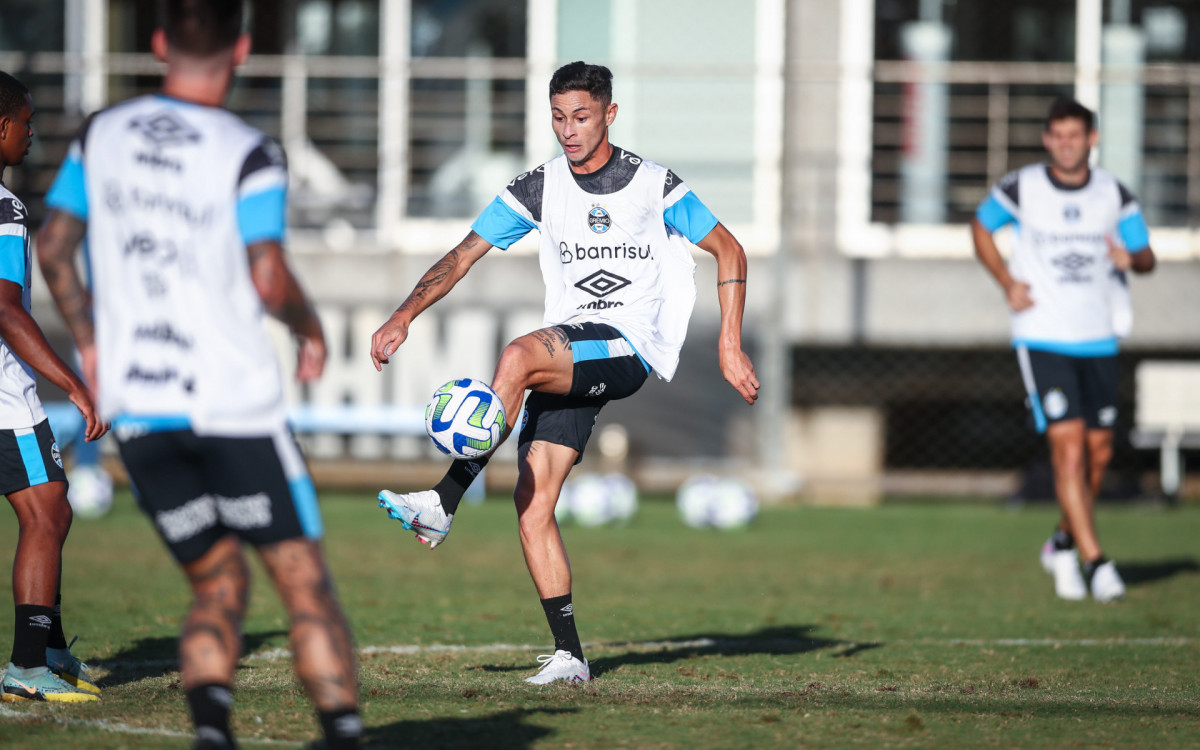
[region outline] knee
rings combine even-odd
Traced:
[[[554,511],[555,503],[547,501],[543,502],[532,493],[522,493],[519,488],[514,496],[518,513],[518,528],[522,538],[535,538],[546,532],[549,528],[556,525]]]
[[[496,369],[496,382],[511,381],[524,385],[532,364],[532,352],[529,347],[529,342],[522,338],[509,343],[501,353]]]
[[[22,519],[21,528],[23,532],[51,537],[61,542],[65,541],[72,524],[73,512],[69,504],[64,498],[61,502],[47,503],[38,507],[36,511]]]

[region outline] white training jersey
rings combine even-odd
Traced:
[[[993,231],[1010,222],[1015,222],[1015,238],[1008,266],[1013,279],[1029,284],[1033,307],[1012,314],[1012,332],[1014,343],[1032,348],[1082,356],[1102,356],[1116,353],[1118,335],[1128,333],[1128,300],[1118,295],[1125,289],[1109,256],[1109,240],[1122,243],[1132,253],[1149,247],[1148,234],[1136,198],[1107,171],[1091,168],[1088,181],[1080,186],[1068,186],[1054,180],[1046,164],[1032,164],[1008,174],[997,183],[976,214],[984,228]]]
[[[37,395],[34,371],[11,350],[6,342],[0,339],[0,429],[20,429],[33,427],[47,417]],[[26,312],[30,312],[31,257],[28,227],[28,214],[22,202],[4,186],[0,184],[0,278],[20,285],[22,289],[22,305]]]
[[[247,245],[257,241],[282,241],[287,175],[281,148],[227,110],[156,95],[137,98],[93,115],[74,143],[46,203],[87,221],[87,248],[94,299],[100,406],[104,419],[186,419],[196,434],[232,436],[269,433],[284,422],[282,375],[262,321],[263,307],[250,278]]]
[[[696,296],[695,267],[689,243],[699,242],[717,225],[717,220],[673,171],[615,146],[609,162],[592,174],[576,175],[564,154],[514,179],[472,227],[488,243],[504,249],[534,228],[540,231],[539,262],[546,290],[544,323],[548,326],[587,321],[607,324],[617,328],[661,379],[670,380],[675,372]]]

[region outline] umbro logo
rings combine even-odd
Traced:
[[[130,129],[139,131],[144,138],[157,147],[173,145],[183,145],[199,142],[201,138],[201,133],[190,126],[174,113],[167,111],[163,111],[158,113],[137,117],[130,122]]]
[[[44,615],[37,615],[29,617],[29,621],[30,625],[42,628],[49,630],[51,625],[51,617]]]
[[[573,603],[570,603],[560,609],[564,616],[573,616]]]
[[[1084,268],[1093,264],[1095,259],[1093,257],[1079,253],[1073,252],[1058,256],[1052,259],[1052,264],[1069,272],[1076,272]]]
[[[598,298],[603,298],[629,285],[631,281],[623,277],[602,269],[577,282],[574,286]]]

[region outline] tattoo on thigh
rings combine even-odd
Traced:
[[[552,333],[558,329],[550,328],[552,329],[544,329],[532,332],[532,336],[540,342],[545,348],[549,356],[554,359],[558,352],[558,338]]]

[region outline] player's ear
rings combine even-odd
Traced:
[[[615,120],[618,110],[618,105],[615,103],[610,103],[606,109],[605,118],[606,126],[611,126]]]
[[[238,38],[235,44],[233,54],[233,62],[235,66],[239,66],[245,62],[248,58],[250,53],[252,44],[250,35],[246,33],[242,33]]]
[[[1088,138],[1088,143],[1090,148],[1095,148],[1100,141],[1100,136],[1098,130],[1093,128],[1089,133]]]
[[[154,57],[161,62],[167,62],[168,45],[164,30],[160,28],[155,30],[152,34],[151,41],[151,47]]]

